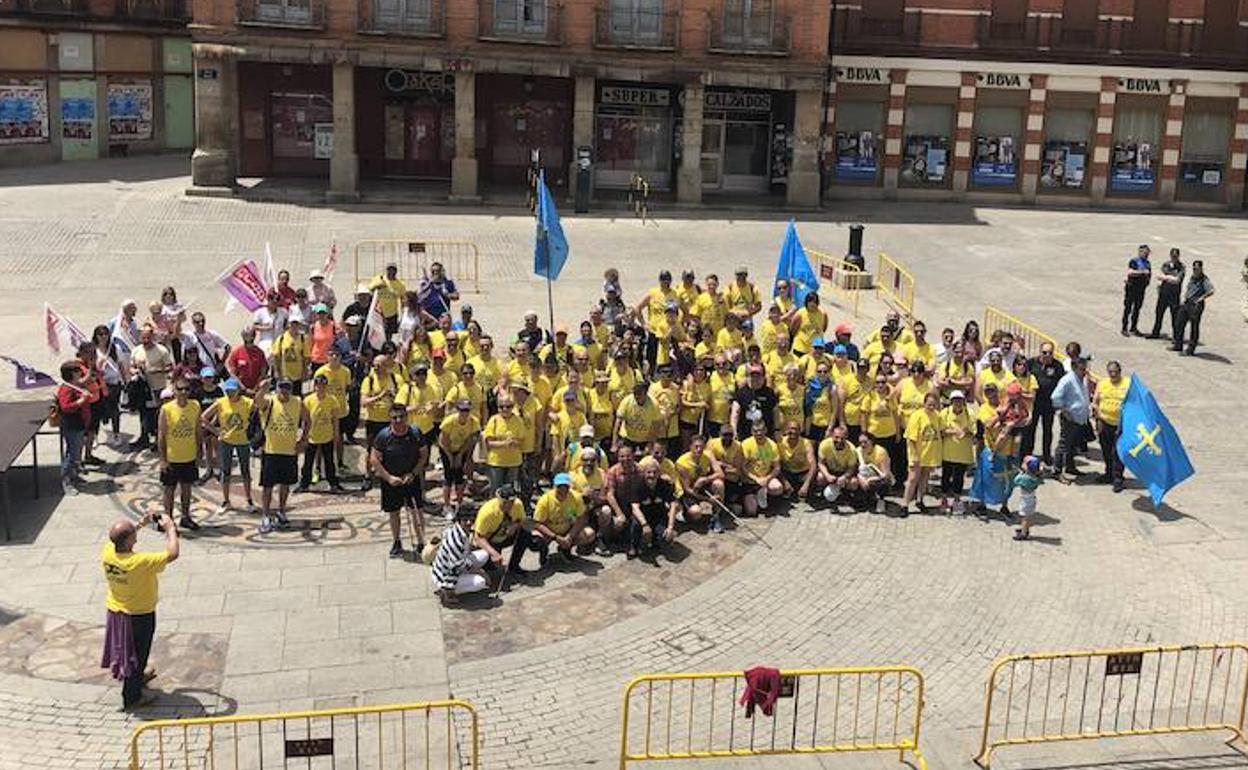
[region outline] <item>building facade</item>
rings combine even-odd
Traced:
[[[192,148],[194,143],[191,39],[185,27],[190,16],[184,0],[0,0],[0,165],[12,165],[92,158]]]
[[[871,0],[838,2],[832,6],[832,69],[829,79],[823,163],[826,197],[940,198],[1070,204],[1243,208],[1248,149],[1248,4],[1233,0]]]
[[[819,145],[826,97],[829,6],[800,0],[285,0],[195,0],[192,32],[196,65],[197,142],[192,164],[196,186],[231,186],[238,176],[297,175],[325,177],[330,198],[356,198],[362,178],[410,179],[445,185],[450,198],[472,199],[485,187],[521,185],[534,158],[556,188],[572,192],[578,148],[590,149],[594,187],[623,189],[637,173],[686,202],[700,202],[705,192],[774,194],[794,205],[816,206],[820,199]]]

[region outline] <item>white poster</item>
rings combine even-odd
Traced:
[[[153,90],[150,82],[138,82],[134,83],[109,83],[107,89],[107,110],[109,129],[109,140],[116,142],[141,141],[151,139],[153,131]]]
[[[334,127],[332,123],[316,123],[314,126],[314,157],[318,159],[332,159],[334,139]]]
[[[46,85],[42,80],[26,84],[0,85],[0,144],[41,143],[49,140],[48,106]]]

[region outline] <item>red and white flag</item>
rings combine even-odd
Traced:
[[[331,282],[333,277],[334,272],[338,263],[339,255],[336,240],[331,241],[331,247],[322,269],[327,284]]]
[[[71,320],[53,309],[49,304],[45,303],[45,325],[48,347],[55,354],[61,354],[63,347],[68,348],[71,354],[76,353],[77,347],[82,343],[88,341],[87,335]]]
[[[379,350],[386,340],[385,321],[380,309],[378,299],[378,291],[374,290],[368,314],[361,338],[361,350],[365,340],[374,351]]]

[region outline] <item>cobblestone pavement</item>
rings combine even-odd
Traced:
[[[739,670],[754,664],[801,666],[910,664],[926,673],[928,696],[923,742],[931,768],[969,768],[983,714],[984,680],[992,660],[1007,652],[1248,639],[1248,523],[1235,496],[1244,478],[1236,443],[1248,428],[1238,376],[1245,354],[1237,267],[1248,247],[1248,225],[1229,217],[876,204],[834,210],[798,223],[807,246],[839,253],[848,221],[866,222],[868,251],[888,250],[918,277],[918,314],[934,330],[981,316],[989,303],[1035,323],[1059,339],[1080,338],[1099,367],[1112,358],[1144,377],[1183,436],[1198,473],[1156,512],[1137,486],[1118,496],[1102,486],[1042,487],[1036,541],[1016,544],[1006,523],[969,517],[830,514],[806,509],[754,525],[768,546],[737,533],[718,540],[684,533],[685,562],[651,567],[614,560],[521,586],[488,609],[441,611],[432,599],[424,567],[386,559],[371,499],[296,498],[294,515],[359,523],[367,538],[304,537],[281,543],[255,538],[250,520],[229,520],[188,538],[184,558],[164,576],[156,661],[170,672],[157,707],[136,717],[117,713],[118,692],[93,668],[104,597],[95,560],[109,519],[151,506],[142,463],[135,478],[94,473],[90,493],[64,500],[46,494],[32,501],[26,473],[13,474],[15,540],[0,551],[0,769],[124,767],[127,735],[141,719],[409,701],[454,696],[475,702],[481,713],[483,768],[577,768],[617,761],[622,688],[631,676],[656,671]],[[174,158],[0,172],[0,350],[51,368],[39,319],[45,299],[84,326],[111,317],[123,295],[146,300],[168,283],[209,316],[209,325],[233,336],[243,317],[221,318],[222,297],[211,281],[235,256],[261,254],[265,241],[296,276],[320,265],[333,238],[345,254],[335,285],[341,297],[351,291],[350,245],[369,237],[471,238],[483,248],[484,291],[468,298],[488,326],[507,330],[523,309],[543,307],[546,287],[526,275],[533,224],[523,213],[499,210],[332,208],[182,197],[187,181]],[[622,268],[630,297],[647,287],[659,266],[690,265],[700,273],[748,264],[761,284],[768,282],[786,221],[777,214],[660,212],[652,224],[602,214],[564,220],[574,253],[554,296],[559,317],[580,315],[610,263]],[[1123,263],[1140,241],[1202,259],[1218,290],[1206,316],[1202,354],[1181,360],[1155,342],[1117,336]],[[1004,749],[993,767],[1199,769],[1248,766],[1209,735]],[[785,759],[784,767],[885,767],[896,757]],[[211,486],[198,493],[205,515],[217,498]],[[878,320],[881,306],[869,301],[861,325]],[[714,767],[758,766],[744,761],[715,761]]]

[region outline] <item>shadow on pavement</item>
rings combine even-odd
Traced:
[[[142,721],[230,716],[238,712],[238,702],[234,699],[211,691],[188,688],[179,688],[165,692],[156,687],[150,689],[157,694],[157,699],[150,705],[138,708],[133,712],[136,718]]]
[[[1138,512],[1151,514],[1162,522],[1171,522],[1189,519],[1200,521],[1195,517],[1178,510],[1163,502],[1160,507],[1155,508],[1149,495],[1138,495],[1132,502],[1132,508]]]

